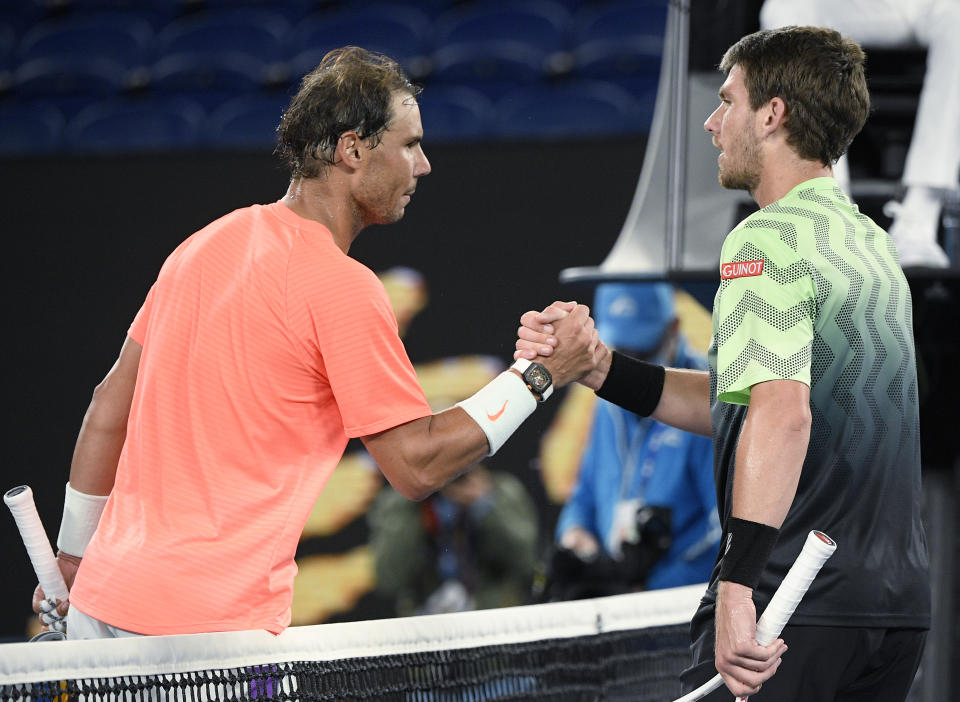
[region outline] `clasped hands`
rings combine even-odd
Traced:
[[[521,325],[518,329],[514,359],[524,358],[541,363],[550,371],[555,386],[559,388],[576,380],[595,390],[601,386],[610,362],[608,349],[599,339],[587,306],[571,302],[556,301],[542,311],[531,310],[521,315]]]

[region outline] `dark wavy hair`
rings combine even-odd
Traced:
[[[326,54],[317,67],[302,79],[299,90],[286,110],[277,129],[278,141],[276,152],[287,164],[294,178],[310,178],[322,175],[333,161],[339,139],[344,132],[353,130],[363,139],[371,139],[374,147],[378,145],[392,115],[392,97],[398,91],[403,91],[415,99],[422,89],[411,83],[398,63],[389,57],[354,46],[348,46],[333,50]]]
[[[780,29],[764,30],[745,36],[727,50],[719,67],[726,74],[736,64],[743,70],[751,108],[755,110],[775,97],[780,97],[786,105],[787,142],[801,158],[831,165],[844,153],[867,119],[870,109],[870,99],[864,71],[865,54],[857,43],[828,28],[788,26]]]

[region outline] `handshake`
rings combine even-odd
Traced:
[[[521,325],[518,329],[514,358],[538,362],[545,366],[552,376],[554,386],[562,387],[576,380],[594,390],[599,389],[606,377],[610,364],[610,352],[599,338],[587,306],[571,302],[556,301],[542,311],[528,311],[521,316]]]

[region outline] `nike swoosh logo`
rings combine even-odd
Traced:
[[[509,401],[507,399],[504,403],[500,410],[494,414],[487,413],[487,418],[492,422],[497,421],[504,413],[507,405]]]

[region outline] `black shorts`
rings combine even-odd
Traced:
[[[789,647],[776,674],[766,682],[758,693],[750,697],[750,702],[903,702],[907,697],[921,659],[927,631],[918,629],[857,628],[787,625],[781,636]],[[688,693],[715,675],[713,627],[709,625],[695,640],[692,646],[694,665],[682,673],[683,693]],[[704,698],[705,702],[730,702],[731,694],[724,685]]]

